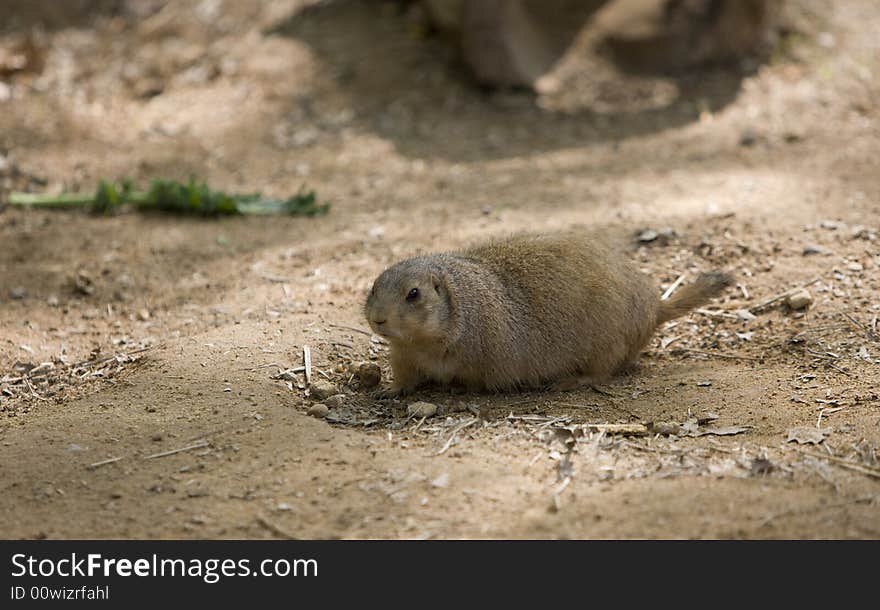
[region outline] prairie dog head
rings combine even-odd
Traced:
[[[432,270],[429,262],[421,257],[400,262],[387,269],[375,280],[365,306],[365,315],[373,331],[393,342],[409,343],[447,338],[450,316],[450,307],[446,283],[440,274]]]

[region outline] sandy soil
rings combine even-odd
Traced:
[[[385,5],[344,2],[304,13],[295,1],[92,2],[88,17],[58,13],[43,27],[44,68],[7,76],[0,97],[0,178],[5,189],[91,190],[99,178],[203,177],[221,189],[286,196],[305,184],[333,206],[327,217],[201,220],[127,213],[113,217],[5,208],[0,214],[0,535],[13,538],[621,538],[880,538],[880,398],[878,392],[880,289],[880,135],[877,124],[880,65],[877,3],[791,1],[795,29],[764,62],[681,77],[625,76],[578,52],[560,67],[561,90],[541,97],[477,91],[461,76],[444,42],[422,37],[418,18]],[[376,361],[388,376],[386,347],[365,331],[361,305],[373,278],[389,263],[414,253],[454,248],[494,234],[592,224],[614,233],[663,291],[680,275],[721,267],[736,274],[739,285],[708,308],[661,329],[636,372],[595,390],[497,395],[422,393],[442,414],[423,420],[405,416],[405,403],[375,403],[343,372],[351,362]],[[302,346],[309,345],[317,378],[329,377],[346,395],[328,421],[310,416],[302,373],[277,374],[302,364]],[[625,437],[581,430],[586,423],[689,422],[677,436]],[[734,313],[808,282],[813,304],[800,312],[770,305],[748,321]],[[0,17],[0,49],[35,22],[36,9]],[[822,429],[815,445],[787,441],[791,428]],[[736,435],[686,435],[731,427],[748,428]],[[661,234],[651,242],[636,239],[645,228]]]

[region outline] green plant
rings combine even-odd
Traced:
[[[135,190],[131,181],[126,180],[119,183],[101,180],[94,195],[66,193],[51,195],[16,192],[9,193],[7,203],[13,205],[58,208],[84,207],[98,213],[110,214],[115,213],[126,203],[143,210],[157,210],[182,214],[208,216],[235,215],[260,215],[275,214],[312,216],[324,214],[329,210],[329,203],[318,204],[315,192],[302,190],[285,200],[263,199],[259,193],[230,195],[224,192],[210,189],[206,183],[190,178],[186,184],[172,180],[154,179],[146,191]]]

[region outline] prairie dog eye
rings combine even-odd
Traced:
[[[406,301],[411,302],[415,301],[418,298],[419,294],[419,290],[416,288],[412,288],[409,292],[406,297]]]

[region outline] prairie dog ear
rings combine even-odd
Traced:
[[[445,291],[445,286],[441,277],[437,274],[432,271],[429,275],[429,279],[436,293],[440,294]]]

